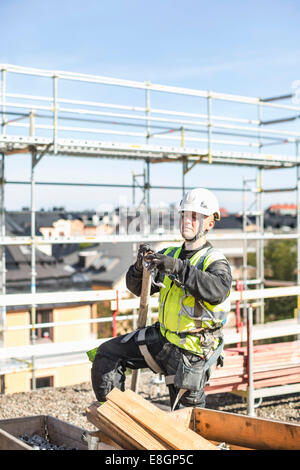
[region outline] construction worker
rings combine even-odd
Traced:
[[[181,232],[184,242],[181,247],[169,247],[158,253],[154,252],[148,244],[140,245],[136,261],[129,269],[126,275],[127,288],[135,295],[140,296],[141,292],[143,267],[155,271],[156,277],[151,289],[151,294],[159,291],[159,321],[155,324],[112,339],[99,346],[92,367],[92,383],[95,394],[99,401],[105,401],[107,393],[115,386],[124,391],[125,372],[126,368],[136,369],[149,367],[153,371],[164,375],[169,390],[171,407],[175,409],[179,407],[180,403],[184,406],[205,406],[205,397],[204,388],[209,378],[212,365],[222,362],[223,337],[222,328],[230,308],[229,294],[232,280],[229,263],[223,254],[206,241],[206,234],[215,226],[215,220],[220,220],[220,212],[217,197],[207,189],[199,188],[188,192],[180,203],[181,221]]]

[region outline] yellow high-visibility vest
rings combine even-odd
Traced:
[[[180,347],[196,354],[202,355],[203,351],[200,344],[200,337],[192,334],[186,333],[199,328],[212,328],[225,322],[227,315],[230,310],[229,290],[226,299],[222,303],[215,305],[210,304],[205,301],[200,303],[190,294],[170,277],[165,275],[163,281],[165,287],[160,289],[159,304],[159,319],[161,331],[168,341]],[[211,263],[217,260],[226,259],[224,255],[218,250],[212,247],[202,248],[192,256],[190,260],[191,265],[195,266],[203,271],[205,271]],[[174,258],[178,258],[181,251],[182,247],[170,247],[163,253]],[[218,337],[215,340],[214,349],[218,347],[220,341]]]

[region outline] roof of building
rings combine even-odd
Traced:
[[[88,289],[93,285],[103,286],[112,289],[119,281],[123,279],[129,267],[135,260],[138,243],[121,242],[119,243],[107,243],[92,245],[82,250],[77,244],[52,244],[52,256],[48,256],[37,248],[36,253],[37,291],[66,290],[77,290]],[[22,292],[30,290],[31,274],[31,249],[27,246],[7,246],[6,250],[7,280],[7,292]],[[30,212],[7,212],[6,217],[7,235],[25,235],[30,233]],[[50,226],[60,218],[68,219],[72,218],[81,219],[83,214],[88,218],[92,213],[69,212],[58,210],[53,212],[40,211],[36,213],[37,228],[43,226]],[[216,223],[214,232],[227,234],[229,230],[242,232],[242,217],[234,214],[229,214]],[[242,241],[237,240],[233,242],[229,240],[223,240],[221,236],[219,240],[214,240],[213,245],[223,250],[225,255],[234,257],[242,255]],[[162,244],[153,243],[152,246],[161,249]]]
[[[86,282],[90,282],[91,284],[104,286],[112,288],[124,277],[129,267],[136,259],[136,243],[128,242],[114,243],[97,244],[83,250],[71,253],[63,257],[65,264],[70,266],[74,271],[73,279],[74,283]]]

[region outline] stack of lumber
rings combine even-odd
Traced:
[[[107,401],[100,406],[98,401],[94,403],[87,408],[86,413],[88,420],[96,426],[99,430],[98,436],[105,444],[116,444],[116,447],[128,450],[219,450],[218,447],[189,428],[190,414],[191,409],[185,415],[173,413],[171,414],[160,409],[131,390],[127,390],[123,393],[115,387],[107,396]]]
[[[254,388],[259,389],[259,388],[290,384],[300,383],[300,341],[291,341],[293,342],[276,343],[265,345],[258,345],[253,347],[253,372]],[[248,379],[247,362],[247,347],[225,348],[225,362],[223,367],[217,367],[205,389],[206,394],[229,392],[236,390],[247,390]]]

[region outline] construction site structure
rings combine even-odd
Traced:
[[[300,298],[300,225],[299,220],[300,180],[298,147],[300,132],[292,128],[278,128],[277,124],[284,123],[291,126],[299,117],[300,105],[284,103],[294,95],[288,94],[265,99],[199,90],[78,73],[38,69],[5,64],[0,64],[1,78],[1,109],[2,131],[0,136],[1,170],[1,233],[0,242],[2,254],[0,344],[4,344],[6,328],[6,308],[10,305],[31,305],[31,332],[33,388],[35,387],[35,358],[40,352],[35,344],[36,308],[51,296],[52,303],[77,299],[82,302],[92,299],[98,302],[102,300],[122,301],[122,294],[111,291],[39,293],[36,288],[36,249],[43,244],[64,243],[98,243],[136,241],[180,241],[179,231],[166,234],[135,233],[87,237],[45,237],[36,235],[36,189],[38,185],[95,186],[103,188],[111,187],[132,189],[133,201],[136,206],[136,188],[142,189],[143,198],[140,204],[150,210],[151,204],[150,197],[152,189],[187,191],[185,176],[193,169],[203,165],[254,168],[257,174],[256,182],[244,179],[242,187],[205,187],[217,191],[239,191],[243,197],[243,233],[233,235],[222,235],[222,239],[244,240],[243,291],[236,292],[242,303],[245,321],[254,307],[257,311],[256,322],[264,324],[264,298],[270,295],[270,289],[264,289],[264,241],[271,239],[297,239],[297,285],[291,290],[273,290],[272,296],[294,295]],[[144,161],[144,173],[133,175],[132,184],[67,182],[63,183],[36,181],[36,168],[40,161],[48,157],[73,157],[136,161]],[[263,194],[278,191],[292,191],[297,193],[297,230],[293,233],[264,233]],[[28,184],[31,188],[31,235],[26,237],[7,236],[5,232],[5,185]],[[27,245],[31,247],[31,292],[27,294],[6,294],[6,263],[4,246]],[[150,166],[158,163],[176,163],[181,165],[182,186],[169,185],[157,186],[150,182]],[[31,154],[30,180],[6,180],[5,175],[5,160],[16,154]],[[263,183],[263,171],[296,168],[295,183],[289,187],[265,189]],[[257,274],[255,281],[247,278],[247,247],[250,242],[256,242]],[[28,357],[28,351],[3,348],[0,352],[2,360],[13,357]],[[55,354],[69,354],[79,351],[74,344],[62,343],[55,347]],[[250,304],[247,298],[247,288],[251,283],[257,285],[257,298]],[[99,86],[103,87],[102,96],[109,96],[109,100],[93,101],[82,96],[99,96]],[[248,232],[247,225],[250,216],[256,216],[256,232]],[[27,92],[24,77],[34,80],[28,89],[38,90],[38,94]],[[287,116],[263,118],[263,113],[291,113]],[[269,152],[265,149],[283,147],[289,149],[288,153]],[[255,209],[247,208],[249,194],[255,197]],[[90,87],[88,93],[75,91],[78,84]],[[87,341],[79,347],[91,347],[96,343]],[[208,240],[221,237],[212,233]],[[296,334],[300,332],[293,323],[292,328]],[[179,100],[178,108],[174,109],[175,99]],[[104,321],[108,319],[95,319],[90,322]],[[252,332],[252,319],[248,331]]]

